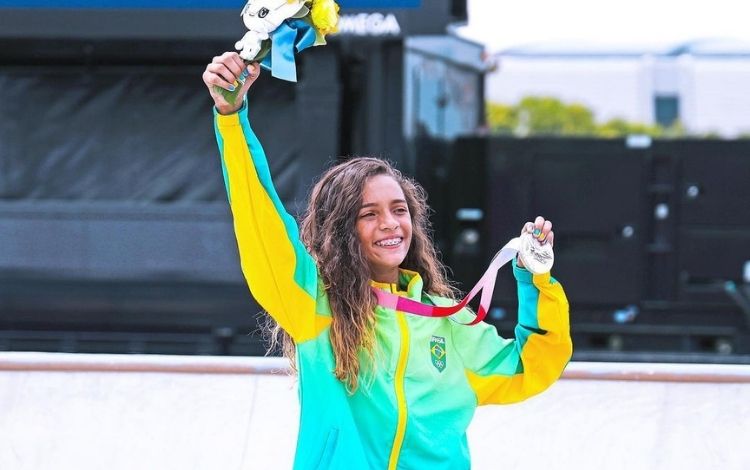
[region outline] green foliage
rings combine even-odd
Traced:
[[[502,104],[489,102],[486,105],[487,123],[495,133],[512,135],[517,125],[517,115],[513,108],[513,107]]]
[[[650,125],[639,123],[629,122],[623,119],[617,118],[608,121],[598,126],[596,135],[607,138],[613,138],[636,134],[647,135],[654,137],[661,137],[664,133],[664,129],[657,125]]]
[[[579,104],[568,105],[555,98],[545,97],[526,97],[515,107],[518,119],[516,129],[520,128],[522,133],[528,135],[589,135],[595,130],[594,114],[584,106]]]
[[[635,134],[672,138],[685,136],[686,132],[683,126],[678,122],[667,128],[661,126],[632,122],[617,118],[598,124],[593,112],[584,105],[577,103],[566,104],[555,97],[524,97],[517,105],[510,105],[488,102],[486,107],[487,111],[487,123],[493,133],[522,137],[529,136],[569,136],[615,138]]]

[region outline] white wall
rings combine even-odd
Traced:
[[[624,58],[608,59],[589,58],[585,59],[571,59],[500,57],[498,70],[486,76],[486,96],[488,100],[508,104],[516,104],[523,96],[536,95],[554,96],[566,102],[578,102],[585,105],[594,111],[598,120],[604,121],[616,117],[643,122],[651,121],[653,110],[651,100],[645,98],[650,94],[651,84],[644,73],[641,60]]]
[[[717,131],[732,137],[737,134],[750,134],[750,60],[701,58],[693,60],[691,80],[692,84],[692,94],[684,96],[692,98],[692,105],[687,111],[686,120],[690,128],[702,132]]]
[[[277,358],[236,358],[82,355],[27,353],[0,353],[0,470],[234,470],[247,469],[282,470],[291,468],[295,445],[299,410],[294,379],[269,372],[284,367]],[[702,470],[706,469],[745,470],[750,462],[750,366],[570,363],[564,378],[543,394],[516,405],[480,407],[468,432],[475,470],[519,469],[634,470]]]
[[[689,131],[700,134],[712,132],[728,137],[750,133],[750,59],[713,56],[695,56],[685,55],[677,57],[644,55],[631,57],[572,57],[563,59],[550,56],[499,56],[499,69],[486,77],[486,96],[489,101],[514,104],[526,95],[547,95],[556,97],[566,102],[579,102],[594,110],[597,120],[603,121],[616,117],[643,123],[654,123],[654,97],[658,94],[673,94],[679,96],[680,120]]]

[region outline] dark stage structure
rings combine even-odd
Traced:
[[[443,211],[438,221],[444,250],[458,280],[472,282],[480,276],[489,257],[517,232],[517,222],[530,214],[542,214],[555,222],[556,258],[555,275],[565,284],[571,307],[572,332],[578,360],[596,360],[729,361],[746,360],[750,350],[750,224],[747,208],[750,192],[746,181],[750,171],[750,142],[710,140],[653,140],[644,136],[599,141],[594,139],[464,137],[444,146],[426,142],[421,179],[441,199],[433,203]],[[498,280],[491,315],[501,330],[510,331],[515,321],[514,285],[510,276]],[[426,165],[439,148],[443,151],[440,165]],[[451,181],[472,182],[468,184],[447,184]]]
[[[483,136],[483,47],[446,33],[466,16],[465,0],[342,0],[342,33],[299,56],[297,85],[263,76],[252,92],[251,120],[266,149],[280,196],[292,214],[300,214],[313,179],[329,164],[348,155],[386,156],[428,188],[438,243],[456,278],[465,288],[473,284],[495,251],[533,214],[540,213],[554,221],[557,240],[556,272],[570,296],[576,359],[750,362],[750,226],[749,211],[750,142],[675,140],[509,139]],[[199,75],[212,56],[229,49],[244,32],[239,15],[243,1],[162,2],[157,9],[136,1],[54,2],[15,0],[0,5],[0,350],[233,355],[263,354],[266,348],[256,330],[260,309],[252,300],[240,272],[213,130],[210,102]],[[511,276],[505,271],[499,280],[490,320],[508,335],[514,322],[515,294]]]

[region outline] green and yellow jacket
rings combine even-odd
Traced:
[[[458,470],[471,467],[466,432],[477,405],[515,403],[544,390],[559,378],[572,353],[569,331],[568,304],[561,285],[548,274],[536,276],[514,265],[519,300],[518,322],[514,339],[503,339],[489,323],[465,326],[446,318],[420,317],[380,307],[376,307],[376,365],[361,379],[359,389],[351,395],[333,373],[335,363],[329,333],[332,317],[327,295],[320,282],[315,262],[301,242],[295,219],[286,212],[274,188],[264,152],[250,126],[245,105],[238,113],[226,116],[215,113],[215,127],[244,275],[254,298],[291,336],[296,343],[301,413],[294,470],[321,469],[371,470],[404,469]],[[419,273],[401,270],[399,285],[373,284],[412,299],[439,305],[450,305],[453,301],[425,293]],[[462,321],[473,315],[467,310],[457,314]]]

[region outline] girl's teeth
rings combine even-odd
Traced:
[[[383,242],[378,242],[378,245],[385,246],[394,246],[400,243],[401,240],[399,239],[391,239],[393,240],[381,241]]]

